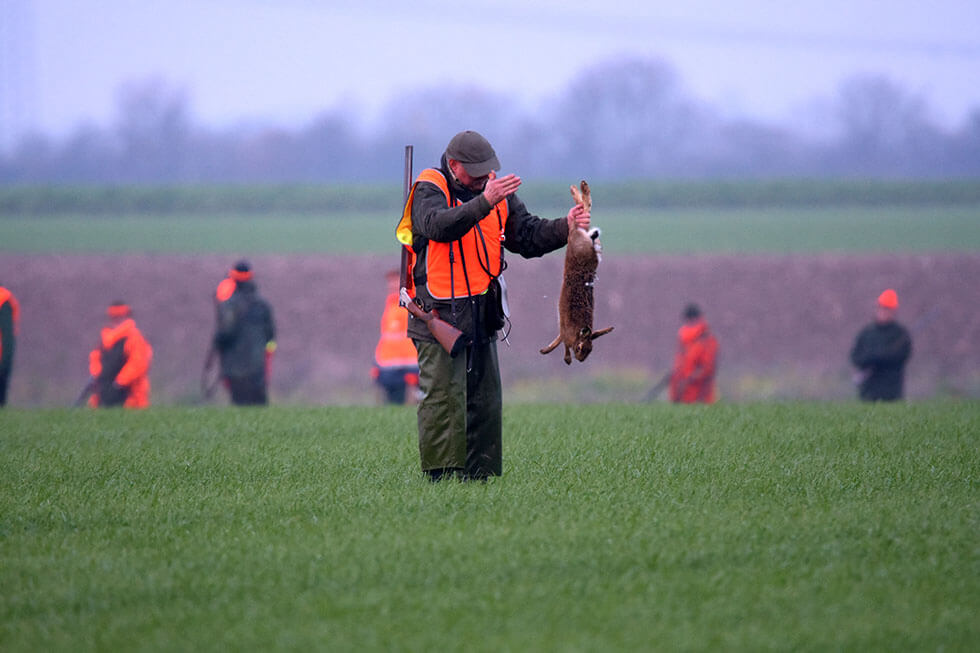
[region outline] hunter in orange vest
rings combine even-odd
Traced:
[[[670,382],[670,400],[676,403],[713,403],[715,399],[715,376],[718,345],[697,305],[689,304],[683,313],[684,323],[678,331],[678,349]]]
[[[7,288],[0,286],[0,407],[6,405],[8,384],[12,370],[13,360],[19,328],[19,305],[15,297]]]
[[[419,371],[416,347],[407,335],[408,319],[409,315],[407,310],[399,304],[399,271],[393,270],[386,273],[387,294],[380,324],[380,337],[376,346],[371,375],[384,393],[385,403],[394,404],[403,404],[413,399],[414,392],[409,391],[417,388]]]
[[[108,322],[101,330],[99,346],[89,354],[89,370],[94,382],[93,394],[89,397],[89,405],[93,407],[122,406],[126,408],[144,408],[150,405],[150,383],[148,375],[152,359],[152,350],[133,320],[131,308],[124,302],[116,301],[107,308]]]
[[[485,479],[502,474],[502,393],[496,346],[497,332],[507,324],[505,293],[501,275],[506,268],[504,249],[527,258],[538,257],[565,246],[570,227],[589,228],[590,215],[580,203],[571,209],[565,217],[550,220],[531,215],[516,193],[522,182],[516,174],[495,175],[501,166],[490,143],[475,131],[463,131],[451,138],[438,168],[425,169],[413,184],[396,232],[396,239],[412,252],[411,291],[426,311],[435,311],[439,317],[469,336],[465,353],[454,356],[440,345],[423,321],[412,316],[408,320],[408,333],[417,347],[420,372],[418,420],[421,469],[433,482],[446,477]]]

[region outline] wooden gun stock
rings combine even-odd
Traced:
[[[449,355],[454,358],[469,344],[469,340],[462,331],[440,318],[435,310],[425,312],[416,301],[409,297],[406,289],[402,288],[400,292],[400,305],[404,306],[412,316],[425,322],[430,332]]]

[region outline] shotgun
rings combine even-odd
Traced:
[[[95,377],[91,377],[84,387],[72,406],[77,407],[81,407],[85,405],[89,397],[96,389],[97,380]]]
[[[405,288],[400,290],[400,304],[405,307],[412,316],[425,322],[430,332],[451,357],[455,357],[466,348],[470,341],[462,331],[440,318],[436,310],[424,311],[417,300],[409,297]]]
[[[413,145],[405,145],[405,152],[403,186],[403,206],[407,203],[411,192],[413,168]],[[409,272],[409,265],[412,253],[408,245],[402,243],[401,252],[400,277],[400,289],[409,290],[413,281]]]
[[[673,370],[670,370],[651,388],[645,396],[644,400],[648,402],[657,398],[668,385],[673,374]]]
[[[216,347],[212,342],[205,359],[201,375],[200,386],[201,395],[202,399],[207,400],[212,398],[220,380],[220,369],[217,368],[218,356],[218,352]]]
[[[401,252],[399,304],[405,308],[414,317],[424,322],[431,333],[450,356],[455,358],[470,342],[463,332],[439,317],[437,311],[425,311],[418,299],[411,296],[408,289],[412,287],[413,281],[410,274],[409,266],[413,253],[403,242]],[[412,184],[413,146],[405,145],[405,152],[403,194],[403,206],[407,204],[410,196]]]

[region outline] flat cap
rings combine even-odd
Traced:
[[[482,177],[488,174],[493,170],[500,170],[500,165],[494,150],[488,141],[480,134],[474,131],[467,130],[456,134],[450,141],[446,149],[447,158],[459,161],[470,176],[475,177]]]

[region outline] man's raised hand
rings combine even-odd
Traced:
[[[514,174],[509,174],[502,177],[496,177],[495,173],[491,172],[488,180],[483,192],[491,207],[494,206],[508,196],[514,193],[522,183],[520,178]]]

